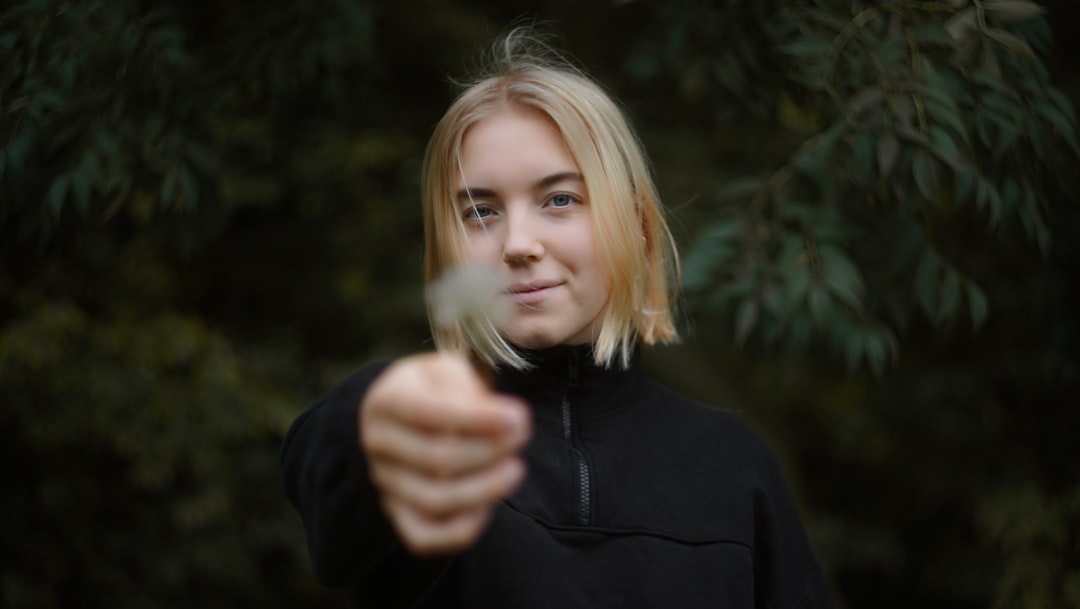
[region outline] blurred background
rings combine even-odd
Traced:
[[[299,520],[282,495],[277,452],[286,427],[299,412],[364,362],[431,348],[422,303],[418,168],[428,134],[456,91],[450,79],[468,77],[495,36],[522,19],[536,23],[623,102],[649,150],[684,258],[683,343],[644,352],[647,367],[663,382],[749,421],[779,453],[841,608],[1080,608],[1080,281],[1080,162],[1074,109],[1080,94],[1079,9],[1074,0],[722,0],[616,1],[430,0],[36,1],[5,3],[0,18],[0,607],[21,608],[338,607],[341,597],[313,583]]]

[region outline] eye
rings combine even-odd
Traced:
[[[467,222],[481,222],[490,217],[494,213],[492,209],[488,207],[480,205],[472,205],[463,210],[463,220]]]
[[[549,198],[549,204],[553,207],[558,209],[569,207],[576,202],[576,198],[572,195],[565,193],[558,193]]]

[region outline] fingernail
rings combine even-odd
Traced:
[[[504,426],[508,429],[517,429],[525,424],[526,414],[524,408],[517,402],[513,400],[505,399],[503,401],[504,406],[502,415]]]
[[[504,475],[506,479],[514,483],[518,482],[524,476],[524,466],[518,459],[512,459],[504,468]]]

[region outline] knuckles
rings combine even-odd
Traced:
[[[421,515],[409,512],[408,508],[388,506],[387,510],[401,543],[410,554],[422,557],[450,553],[464,549],[472,545],[483,531],[489,519],[489,510],[473,510],[438,519],[428,519]]]
[[[526,405],[512,405],[525,411],[520,423],[499,428],[491,417],[500,415],[489,407],[476,408],[494,397],[463,355],[437,352],[403,358],[394,363],[374,382],[358,408],[359,442],[368,459],[372,483],[378,490],[385,511],[405,548],[414,555],[423,556],[461,550],[473,544],[486,527],[494,504],[517,487],[522,477],[511,473],[524,467],[507,468],[507,462],[527,441],[532,429]]]

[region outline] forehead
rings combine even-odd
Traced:
[[[578,166],[562,134],[553,120],[542,112],[533,109],[510,107],[486,116],[468,127],[463,135],[458,156],[460,163],[455,181],[458,187],[484,182],[509,180],[518,177],[536,176],[544,173],[578,171]]]

